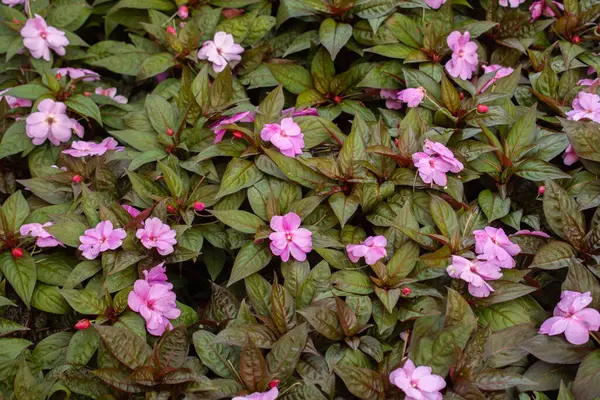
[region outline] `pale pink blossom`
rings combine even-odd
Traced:
[[[129,100],[125,97],[121,95],[116,95],[117,93],[117,89],[113,87],[105,89],[101,87],[98,87],[94,90],[96,94],[105,96],[109,97],[115,101],[116,102],[122,104],[127,104]]]
[[[144,278],[148,283],[149,285],[153,285],[157,283],[171,285],[168,283],[166,283],[168,279],[166,273],[166,269],[164,266],[164,261],[154,267],[148,271],[149,270],[143,270]]]
[[[456,159],[452,151],[442,144],[438,142],[434,142],[428,139],[426,139],[424,143],[423,149],[426,154],[430,156],[437,156],[450,165],[450,172],[457,173],[465,169],[462,163]]]
[[[304,136],[299,125],[294,122],[292,118],[284,118],[281,122],[281,124],[265,124],[261,131],[261,139],[265,141],[269,141],[281,151],[281,153],[289,157],[294,157],[299,154],[302,154],[302,150],[305,145],[303,138]]]
[[[70,119],[72,126],[71,128],[75,135],[81,138],[83,138],[84,134],[84,129],[82,125],[75,119],[74,118],[70,118]]]
[[[361,257],[365,257],[365,262],[369,265],[374,265],[381,259],[387,256],[386,245],[387,247],[387,240],[385,236],[371,236],[359,244],[348,244],[346,248],[350,262],[357,263]]]
[[[488,297],[494,289],[485,281],[500,279],[502,275],[500,267],[489,261],[474,260],[472,261],[462,257],[453,255],[452,258],[452,264],[447,267],[446,271],[451,277],[462,280],[468,283],[468,290],[470,294],[476,297]]]
[[[600,328],[600,313],[596,310],[592,308],[585,308],[593,301],[590,292],[583,293],[572,291],[563,291],[561,294],[561,299],[554,310],[553,317],[545,321],[540,328],[539,333],[552,336],[564,333],[568,342],[577,345],[585,344],[589,339],[589,332],[597,332]]]
[[[499,4],[504,7],[516,8],[521,4],[525,2],[525,0],[499,0]]]
[[[228,64],[233,68],[241,59],[241,55],[244,51],[243,47],[235,43],[232,35],[221,31],[215,33],[214,40],[209,40],[204,42],[201,49],[198,52],[198,58],[201,60],[207,60],[211,62],[213,67],[213,70],[218,73],[223,71]]]
[[[184,19],[188,18],[189,14],[189,12],[188,8],[184,5],[182,5],[178,10],[177,14],[180,18]]]
[[[408,358],[403,366],[391,372],[389,378],[391,383],[403,391],[406,395],[405,400],[442,400],[443,397],[440,391],[446,386],[445,380],[440,376],[432,373],[431,367],[425,366],[416,367],[414,363]]]
[[[382,98],[386,99],[386,108],[393,110],[397,110],[402,109],[403,105],[402,101],[400,101],[398,97],[400,92],[399,90],[381,89],[380,94]]]
[[[146,328],[150,334],[157,336],[161,336],[167,328],[172,329],[173,327],[170,320],[178,318],[182,312],[177,308],[176,295],[172,290],[172,285],[160,283],[151,284],[143,279],[135,281],[133,291],[130,292],[128,298],[128,305],[134,311],[139,313],[146,320]]]
[[[505,233],[502,228],[494,228],[488,226],[481,230],[477,230],[473,231],[475,239],[475,251],[479,256],[478,258],[489,261],[502,268],[513,268],[515,265],[515,260],[511,257],[518,255],[521,250],[519,245],[511,242]]]
[[[535,21],[537,19],[542,15],[549,17],[554,17],[555,13],[551,7],[543,0],[537,0],[532,3],[529,9],[532,15],[531,22]],[[556,1],[553,1],[554,5],[560,10],[564,10],[564,5]]]
[[[94,259],[102,252],[109,250],[114,250],[120,247],[126,236],[126,231],[120,228],[114,229],[111,221],[107,220],[108,221],[102,221],[96,225],[96,227],[85,231],[83,235],[79,237],[81,245],[78,247],[84,257],[88,259]]]
[[[280,380],[273,380],[269,385],[269,390],[265,392],[256,392],[246,396],[236,396],[231,400],[274,400],[278,397],[279,393],[277,386]]]
[[[147,249],[156,248],[160,255],[167,255],[175,251],[173,245],[177,244],[176,238],[176,230],[171,229],[169,225],[165,224],[157,217],[154,217],[144,220],[144,228],[137,230],[136,237],[141,240],[142,243]]]
[[[105,154],[107,151],[112,150],[119,151],[125,148],[121,146],[118,146],[118,142],[112,138],[106,138],[100,143],[81,141],[74,141],[71,145],[71,149],[65,150],[61,152],[75,157],[97,156]]]
[[[20,227],[20,234],[23,236],[29,235],[37,238],[36,245],[41,248],[47,247],[64,246],[62,242],[58,241],[55,237],[44,229],[45,228],[53,225],[52,221],[43,224],[35,223],[25,224]]]
[[[584,86],[592,86],[592,85],[600,83],[600,77],[598,77],[594,79],[585,78],[587,79],[582,79],[577,82],[577,85]]]
[[[496,72],[494,76],[481,88],[479,92],[482,93],[486,90],[492,85],[496,83],[499,79],[503,78],[512,74],[514,70],[509,67],[504,67],[497,64],[487,66],[483,66],[484,73],[487,74],[494,72]]]
[[[44,99],[38,105],[38,111],[29,115],[26,120],[26,135],[32,139],[33,144],[38,145],[43,143],[48,139],[53,145],[60,145],[60,143],[68,141],[71,137],[71,130],[73,127],[73,123],[66,113],[67,106],[61,102],[56,102],[51,99]]]
[[[301,220],[297,214],[291,212],[283,216],[272,216],[270,223],[270,227],[274,232],[269,235],[270,243],[270,248],[273,254],[281,257],[282,261],[287,262],[290,256],[299,261],[306,261],[306,254],[312,250],[312,232],[304,228],[300,228]]]
[[[579,161],[579,157],[575,151],[571,144],[569,144],[569,145],[565,151],[562,156],[563,162],[565,165],[569,166]]]
[[[9,7],[13,7],[20,4],[24,4],[26,0],[2,0],[2,3],[8,5]]]
[[[439,9],[442,5],[446,3],[447,0],[425,0],[425,2],[430,8],[435,9]]]
[[[477,51],[478,47],[475,42],[470,41],[470,33],[468,31],[461,35],[459,31],[454,31],[447,37],[447,43],[451,50],[453,51],[451,59],[446,63],[445,68],[452,77],[457,78],[459,77],[464,80],[469,80],[472,76],[473,72],[477,70],[478,60],[478,56]]]
[[[422,86],[417,88],[408,88],[403,90],[398,93],[398,99],[406,103],[409,108],[417,107],[423,100],[425,96],[425,90]]]
[[[235,124],[237,122],[253,122],[255,117],[255,113],[248,111],[245,112],[237,113],[232,116],[223,118],[218,121],[210,128],[215,134],[214,144],[220,142],[223,138],[227,130],[221,128],[227,125]]]
[[[418,152],[412,155],[412,160],[415,166],[418,170],[419,175],[424,183],[430,184],[434,183],[439,186],[445,187],[447,184],[447,178],[446,173],[450,171],[452,165],[441,158],[442,157],[431,156],[423,152]]]
[[[138,216],[141,212],[135,208],[129,205],[125,204],[122,205],[122,206],[129,214],[132,218],[134,218]]]
[[[2,99],[6,100],[8,106],[12,109],[20,107],[30,107],[32,106],[32,102],[31,100],[14,97],[9,95],[4,94],[13,88],[9,88],[1,91],[0,92],[0,101],[1,103]]]
[[[37,59],[42,58],[47,61],[50,61],[50,51],[51,49],[59,55],[64,56],[66,52],[65,47],[69,44],[69,40],[66,38],[65,33],[53,27],[47,25],[46,21],[40,16],[36,14],[34,18],[27,20],[20,32],[23,39],[24,46],[29,50],[33,58]]]
[[[509,236],[522,235],[536,236],[546,238],[550,238],[552,237],[548,234],[544,232],[540,231],[520,230]]]
[[[100,80],[100,75],[94,71],[88,69],[72,68],[69,67],[65,68],[61,68],[56,71],[59,74],[63,76],[67,76],[73,79],[80,79],[87,82]]]
[[[573,100],[572,105],[573,110],[566,113],[569,120],[574,120],[576,121],[587,118],[595,122],[600,122],[600,95],[580,91],[576,99]]]

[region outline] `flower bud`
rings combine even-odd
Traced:
[[[171,137],[172,136],[174,135],[174,131],[170,128],[167,128],[166,130],[166,134]]]
[[[280,380],[276,379],[275,379],[271,381],[268,386],[270,390],[271,389],[275,387],[277,387],[280,382]]]
[[[167,210],[170,214],[174,214],[176,212],[176,208],[175,207],[171,205],[167,205]]]
[[[411,293],[411,289],[407,287],[403,287],[401,290],[401,294],[404,296],[409,296]]]
[[[90,97],[92,94],[93,93],[87,91],[82,94],[86,97]]]
[[[62,78],[62,74],[58,73],[56,75],[56,79],[59,80],[63,79]]]
[[[545,192],[545,186],[541,186],[539,187],[538,188],[538,193],[539,195],[543,195]]]
[[[572,42],[576,44],[577,44],[581,42],[581,39],[579,35],[574,35],[572,39]]]
[[[177,33],[174,27],[170,26],[169,25],[166,29],[167,33],[171,34],[172,35],[176,35]]]
[[[334,102],[336,103],[340,103],[342,100],[340,96],[339,95],[335,95],[337,96],[334,96]]]
[[[184,5],[182,5],[178,10],[177,14],[180,18],[184,19],[188,18],[189,14],[189,12],[188,8]]]
[[[80,319],[74,326],[74,328],[78,330],[83,330],[87,329],[91,326],[91,322],[87,319]]]
[[[194,208],[194,210],[199,211],[199,212],[204,210],[205,208],[205,204],[202,202],[196,201],[193,206]]]
[[[463,92],[460,92],[459,94],[459,98],[461,101],[464,100],[465,96]]]
[[[78,184],[82,182],[82,177],[79,175],[74,175],[72,178],[72,182]]]
[[[243,133],[239,131],[234,131],[233,134],[234,137],[239,139],[243,137]]]
[[[477,111],[480,113],[484,114],[488,112],[489,111],[489,107],[488,106],[483,104],[479,104],[477,107]]]
[[[24,253],[22,248],[13,248],[12,251],[12,255],[16,258],[20,258],[22,257]]]

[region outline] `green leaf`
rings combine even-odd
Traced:
[[[536,115],[537,107],[535,104],[513,124],[511,129],[507,136],[505,143],[505,154],[513,162],[518,161],[526,151],[528,146],[534,142],[536,135]]]
[[[16,338],[1,338],[0,341],[1,344],[0,349],[0,361],[4,362],[8,361],[13,360],[20,355],[23,350],[32,345],[30,341],[24,339]]]
[[[128,329],[106,326],[100,326],[96,325],[95,328],[99,334],[104,344],[113,356],[126,366],[132,369],[139,367],[145,366],[147,361],[151,355],[152,351],[144,339]]]
[[[66,289],[58,289],[59,292],[74,310],[82,314],[95,315],[102,315],[110,305],[106,297],[100,297],[96,294],[86,290]]]
[[[60,314],[60,315],[69,313],[71,309],[68,304],[58,291],[58,287],[56,286],[38,283],[33,293],[31,304],[36,308],[42,311],[55,314]]]
[[[254,162],[239,158],[235,158],[229,162],[229,163],[221,181],[221,185],[216,197],[220,198],[230,194],[235,193],[245,188],[252,186],[256,183],[263,177],[263,173],[259,170]]]
[[[577,400],[594,400],[600,392],[600,350],[596,350],[585,358],[578,369],[572,389],[574,395]]]
[[[12,194],[3,204],[1,210],[7,224],[5,227],[10,232],[17,232],[29,214],[29,206],[22,194],[20,190]]]
[[[73,336],[70,341],[67,353],[67,362],[71,364],[80,364],[85,365],[90,361],[100,344],[100,337],[95,329],[91,328],[77,331]]]
[[[285,383],[293,374],[299,361],[308,339],[308,330],[306,324],[301,324],[288,332],[277,341],[266,358],[270,379],[278,379]]]
[[[311,306],[298,311],[297,312],[303,316],[317,332],[329,339],[334,340],[342,340],[346,336],[338,319],[336,312],[330,309],[323,307]]]
[[[515,174],[526,179],[533,181],[543,181],[549,179],[567,179],[572,177],[552,164],[538,159],[527,159],[520,163],[519,163],[515,170]]]
[[[358,368],[353,366],[335,365],[334,367],[334,371],[342,380],[351,393],[361,399],[376,400],[385,398],[385,393],[384,384],[380,373],[371,369],[363,368]]]
[[[265,64],[275,79],[286,89],[292,93],[297,95],[307,90],[312,88],[312,79],[310,73],[303,67],[297,64],[286,63],[282,64]]]
[[[459,226],[456,214],[450,205],[444,200],[437,196],[432,195],[430,204],[431,214],[442,235],[450,239],[456,234],[459,234]]]
[[[35,84],[26,84],[11,88],[5,95],[7,95],[19,98],[33,100],[37,100],[42,97],[51,94],[50,90],[47,87]]]
[[[323,21],[320,26],[319,33],[320,41],[330,54],[333,61],[339,52],[352,36],[352,26],[348,24],[338,23],[333,18],[328,18]]]
[[[3,318],[0,318],[0,336],[2,336],[15,332],[23,331],[27,331],[30,329],[28,328],[23,326],[11,320]],[[0,345],[2,343],[1,339],[0,341]]]
[[[242,246],[234,262],[228,284],[228,286],[253,274],[261,270],[270,262],[272,255],[267,243],[258,244],[251,241]]]
[[[29,308],[35,287],[36,283],[36,266],[33,259],[28,252],[25,252],[21,258],[16,258],[12,256],[11,252],[7,251],[0,254],[0,268],[8,281],[24,303]]]
[[[529,296],[524,296],[510,301],[494,304],[484,308],[476,309],[475,312],[479,319],[478,323],[482,326],[489,325],[493,332],[495,332],[517,325],[527,323],[536,323],[541,322],[536,319],[536,315],[542,310],[541,306]]]
[[[524,296],[537,290],[538,288],[508,281],[498,280],[490,283],[494,290],[489,297],[476,300],[476,305],[484,307],[492,304],[504,302]]]
[[[102,126],[102,118],[100,110],[96,104],[91,98],[78,94],[75,95],[67,99],[66,104],[70,109],[85,117],[90,117],[97,121]]]
[[[329,186],[332,182],[325,176],[305,165],[295,158],[288,157],[272,149],[265,149],[266,154],[279,168],[289,179],[311,189],[323,188]]]
[[[225,343],[237,346],[243,346],[246,342],[247,338],[255,342],[256,345],[260,348],[268,349],[272,348],[276,341],[277,340],[274,334],[269,328],[264,325],[252,324],[247,324],[245,325],[231,325],[220,332],[215,339],[215,343]]]
[[[176,130],[176,125],[177,117],[170,103],[162,97],[157,95],[148,95],[146,98],[145,107],[151,124],[154,129],[159,135],[163,134],[166,135],[167,129]]]
[[[25,133],[25,121],[17,121],[10,126],[3,134],[0,144],[0,158],[4,158],[10,155],[16,154],[25,151],[30,151],[36,146],[32,144],[30,137],[29,139]]]
[[[256,115],[254,123],[254,129],[257,139],[265,123],[272,123],[278,120],[284,107],[284,94],[281,86],[278,86],[277,88],[270,92],[260,104],[258,108],[259,111]]]
[[[154,350],[154,364],[157,369],[161,371],[166,371],[170,369],[178,368],[182,367],[189,352],[189,343],[186,326],[181,325],[180,326],[165,332],[157,344]]]
[[[569,143],[573,146],[573,149],[579,157],[594,161],[600,161],[600,128],[596,122],[588,121],[573,121],[560,119],[566,133],[569,139]]]
[[[477,388],[484,390],[503,390],[520,385],[531,385],[535,386],[536,382],[521,375],[515,372],[502,370],[495,370],[489,369],[475,374],[474,383]]]
[[[201,70],[195,78],[192,83],[192,93],[195,99],[197,104],[205,111],[210,107],[210,85],[208,70],[210,66],[206,65]]]
[[[340,223],[343,228],[346,223],[353,215],[356,211],[359,205],[359,200],[357,196],[353,195],[348,196],[341,192],[338,192],[331,196],[328,201]]]
[[[525,350],[539,359],[548,363],[561,364],[579,364],[593,349],[589,347],[578,345],[574,345],[568,342],[563,336],[557,336],[537,335],[519,344],[519,347]]]
[[[194,347],[201,361],[216,374],[223,378],[233,378],[238,365],[240,354],[235,348],[226,344],[221,344],[215,343],[215,335],[207,331],[198,330],[193,335],[193,341]]]
[[[83,235],[88,226],[82,222],[83,218],[80,216],[73,214],[65,214],[61,215],[55,215],[55,220],[53,225],[46,228],[44,228],[58,240],[67,245],[73,247],[77,247],[81,244],[79,238],[79,237]]]
[[[242,380],[246,386],[250,391],[256,391],[263,386],[267,379],[267,368],[266,361],[259,348],[254,343],[252,340],[248,339],[241,352],[240,361],[239,373]]]
[[[238,210],[218,211],[214,210],[210,212],[218,219],[225,224],[241,232],[252,234],[256,233],[260,227],[264,225],[264,221],[255,215],[246,211]]]
[[[575,262],[569,266],[567,276],[562,285],[562,290],[576,291],[581,293],[590,292],[592,299],[591,308],[600,308],[600,284],[594,275],[582,264]]]
[[[552,180],[547,180],[544,185],[545,191],[543,201],[543,208],[548,226],[560,237],[564,239],[569,239],[572,232],[585,232],[585,222],[583,214],[579,210],[577,202],[569,196],[569,194],[560,186]]]
[[[154,54],[145,60],[142,65],[136,76],[136,80],[141,80],[153,77],[163,72],[176,65],[177,65],[177,61],[172,54],[165,52]]]
[[[222,72],[218,74],[216,78],[213,82],[210,88],[210,101],[211,107],[218,109],[224,107],[228,105],[233,95],[233,82],[229,66],[227,66]]]
[[[170,167],[166,164],[158,160],[158,164],[163,174],[163,176],[171,194],[175,198],[179,199],[184,195],[185,187],[182,178]]]
[[[480,206],[483,211],[487,217],[489,222],[499,219],[505,216],[509,213],[510,209],[510,198],[502,199],[498,194],[490,192],[489,188],[479,193],[478,200]]]
[[[562,241],[551,241],[540,248],[536,253],[532,262],[529,266],[529,268],[537,268],[551,270],[568,267],[576,261],[576,250],[569,244]]]

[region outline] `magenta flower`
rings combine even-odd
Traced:
[[[64,56],[66,52],[65,47],[69,44],[69,40],[66,38],[65,33],[53,27],[48,26],[45,20],[40,16],[36,14],[35,18],[27,20],[20,32],[23,39],[24,46],[28,49],[33,57],[37,59],[42,58],[47,61],[50,61],[50,48],[59,55]]]
[[[463,280],[468,283],[468,290],[470,294],[476,297],[488,297],[494,289],[485,281],[499,279],[503,276],[500,271],[500,267],[491,262],[487,261],[476,260],[472,261],[462,257],[453,255],[452,258],[452,264],[448,266],[446,270],[449,275],[454,278]]]
[[[9,95],[5,95],[3,94],[7,92],[12,88],[10,88],[0,91],[0,101],[1,103],[2,99],[6,100],[8,106],[12,109],[20,107],[31,107],[32,105],[32,101],[27,99],[23,99],[15,97]]]
[[[282,261],[287,262],[290,256],[299,261],[306,261],[306,254],[312,250],[312,232],[304,228],[300,228],[301,220],[297,214],[291,212],[283,216],[272,216],[269,226],[275,231],[269,235],[270,242],[270,248],[273,254],[281,257]]]
[[[41,248],[48,247],[64,246],[62,242],[59,241],[52,235],[43,228],[51,226],[54,224],[52,222],[48,222],[43,224],[35,223],[25,224],[20,227],[20,234],[23,236],[29,235],[37,238],[36,245]]]
[[[545,0],[537,0],[532,3],[529,9],[532,15],[531,22],[535,21],[537,19],[542,15],[549,17],[554,17],[555,14],[552,8],[546,4]],[[562,11],[564,8],[563,4],[553,0],[555,6]]]
[[[294,122],[292,118],[284,118],[281,122],[281,124],[265,124],[261,131],[261,139],[265,141],[269,141],[281,151],[281,153],[289,157],[294,157],[299,154],[301,154],[305,144],[303,138],[304,136],[299,125]]]
[[[425,2],[430,8],[435,9],[439,9],[442,5],[446,3],[447,0],[425,0]]]
[[[487,226],[482,230],[477,230],[473,231],[475,239],[475,251],[480,255],[478,258],[492,262],[499,267],[504,268],[513,268],[516,264],[512,257],[519,254],[521,250],[518,244],[512,243],[505,233],[502,228],[495,228]]]
[[[73,126],[72,120],[66,115],[66,105],[60,102],[56,102],[51,99],[44,99],[38,105],[38,111],[29,115],[26,120],[26,135],[32,139],[33,144],[38,145],[43,143],[48,139],[53,145],[60,145],[60,143],[68,141],[71,137],[71,130]]]
[[[82,251],[82,255],[86,258],[91,260],[96,258],[100,253],[109,250],[114,250],[120,247],[126,236],[126,231],[120,228],[114,229],[111,221],[107,220],[108,221],[102,221],[96,225],[96,227],[85,231],[83,235],[79,237],[81,244],[78,249]]]
[[[386,245],[387,247],[387,240],[385,236],[371,236],[359,244],[348,244],[346,248],[350,262],[357,263],[361,257],[365,257],[365,262],[369,265],[374,265],[381,259],[387,256]]]
[[[224,70],[228,64],[233,68],[241,59],[241,55],[244,51],[243,47],[235,43],[232,35],[221,31],[215,33],[214,40],[205,41],[199,50],[197,55],[200,60],[207,60],[211,62],[214,71],[218,73]]]
[[[406,105],[411,108],[416,107],[422,102],[425,96],[425,90],[422,86],[418,88],[408,88],[403,90],[398,93],[398,99],[408,104]]]
[[[126,204],[123,204],[122,206],[130,215],[133,218],[137,217],[141,212],[135,208]]]
[[[139,313],[146,320],[146,327],[149,333],[155,336],[161,336],[167,328],[172,330],[173,326],[169,320],[178,318],[182,312],[177,308],[176,295],[172,290],[172,286],[169,284],[157,283],[151,284],[145,280],[141,279],[135,282],[133,291],[129,292],[128,303],[129,307],[134,311]]]
[[[386,99],[386,108],[393,110],[398,110],[403,107],[403,103],[399,99],[399,95],[400,91],[396,90],[385,89],[381,89],[380,94],[382,98]]]
[[[586,118],[594,121],[600,123],[600,95],[580,91],[576,99],[573,100],[572,105],[573,110],[567,112],[568,119],[577,121]]]
[[[167,282],[166,269],[164,266],[164,261],[151,269],[149,271],[143,270],[144,278],[148,284],[153,285],[159,283],[163,283]],[[167,285],[171,285],[168,282]]]
[[[129,100],[125,97],[121,95],[116,95],[117,93],[117,89],[113,87],[111,88],[103,89],[102,87],[98,87],[94,90],[96,94],[101,95],[112,98],[115,102],[122,104],[127,104]]]
[[[477,70],[478,60],[477,49],[479,48],[475,42],[470,41],[470,33],[468,31],[461,35],[459,31],[454,31],[447,37],[447,43],[451,50],[453,51],[451,59],[446,63],[445,68],[452,77],[457,78],[459,77],[464,80],[471,79],[473,72]]]
[[[438,142],[434,142],[426,138],[423,148],[425,153],[430,156],[437,156],[450,165],[450,172],[457,173],[465,169],[462,163],[456,159],[452,151],[442,144]]]
[[[279,393],[277,386],[274,386],[268,385],[272,388],[266,392],[256,392],[246,396],[236,396],[231,400],[274,400],[278,397]]]
[[[548,234],[544,232],[540,231],[520,230],[509,236],[522,235],[524,235],[537,236],[545,238],[550,238],[552,237]]]
[[[565,151],[562,156],[563,162],[565,165],[569,166],[579,161],[579,157],[573,148],[571,144],[569,144],[569,145]]]
[[[92,70],[86,69],[72,68],[69,67],[65,68],[61,68],[56,71],[59,74],[63,76],[68,76],[72,79],[80,79],[87,82],[100,80],[100,75]]]
[[[8,5],[9,7],[13,7],[20,4],[24,4],[26,0],[2,0],[2,3]]]
[[[509,67],[504,67],[497,64],[491,65],[482,67],[485,74],[496,72],[493,78],[492,78],[481,88],[479,92],[482,93],[486,91],[490,86],[494,84],[500,79],[504,77],[508,76],[513,73],[513,69]]]
[[[230,117],[223,118],[215,123],[210,129],[216,134],[215,138],[213,143],[217,143],[221,141],[227,131],[226,129],[222,129],[222,127],[227,125],[234,124],[237,122],[253,122],[255,117],[255,113],[248,111],[244,112],[238,113]]]
[[[525,2],[525,0],[499,0],[499,4],[504,7],[516,8],[521,4]]]
[[[544,322],[540,328],[539,333],[552,336],[564,333],[568,342],[577,345],[585,344],[589,339],[589,332],[597,332],[600,328],[600,313],[596,310],[592,308],[586,308],[592,301],[592,297],[589,292],[582,293],[571,291],[563,291],[561,294],[561,299],[554,310],[553,316]]]
[[[408,358],[403,366],[391,372],[389,378],[391,383],[401,389],[406,395],[405,400],[442,400],[443,395],[439,392],[446,386],[445,380],[440,376],[432,373],[431,367],[425,366],[416,367],[414,363]]]
[[[295,107],[291,107],[282,111],[282,115],[291,117],[308,116],[318,116],[318,110],[314,108],[304,108],[297,110],[296,111]]]
[[[165,224],[157,217],[154,217],[144,220],[144,228],[137,230],[136,237],[141,240],[142,243],[148,250],[155,247],[160,255],[167,255],[175,251],[173,245],[177,244],[176,238],[176,230],[171,229],[169,225]]]

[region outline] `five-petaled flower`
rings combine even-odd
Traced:
[[[454,278],[461,279],[468,283],[468,290],[470,294],[476,297],[488,297],[494,289],[485,281],[501,279],[502,275],[500,267],[489,261],[475,260],[469,260],[460,256],[452,255],[452,264],[448,266],[446,270],[449,275]]]
[[[19,107],[30,107],[32,106],[32,102],[31,100],[14,97],[9,95],[5,95],[6,91],[7,92],[12,89],[10,88],[0,91],[0,101],[2,101],[2,99],[6,100],[6,101],[8,105],[11,109]]]
[[[312,250],[312,232],[304,228],[300,228],[301,220],[297,214],[291,212],[283,216],[274,216],[271,218],[270,225],[274,232],[269,235],[270,242],[270,248],[273,254],[281,257],[282,261],[287,262],[290,256],[299,261],[306,261],[306,254]]]
[[[221,31],[214,34],[214,39],[205,41],[198,52],[198,58],[202,60],[207,60],[211,62],[214,71],[218,73],[223,71],[228,64],[233,68],[241,59],[241,55],[244,51],[243,47],[235,43],[232,35]]]
[[[53,222],[47,222],[43,224],[38,223],[34,223],[26,224],[21,226],[19,231],[22,236],[26,236],[28,235],[37,238],[36,245],[41,248],[46,247],[51,247],[60,246],[64,247],[63,243],[58,240],[51,234],[44,229],[53,225]]]
[[[113,87],[105,89],[101,87],[97,87],[95,90],[96,94],[108,97],[112,99],[116,102],[122,104],[126,104],[128,103],[128,99],[124,96],[120,95],[117,95],[117,89]]]
[[[66,53],[65,46],[69,45],[69,41],[66,37],[64,32],[47,25],[46,21],[40,16],[36,14],[34,19],[28,19],[24,26],[20,32],[23,39],[23,44],[30,52],[33,58],[37,59],[42,58],[47,61],[50,61],[51,49],[59,55],[64,56]]]
[[[516,265],[513,257],[519,254],[521,250],[519,245],[511,242],[502,228],[496,228],[488,226],[481,230],[477,230],[473,231],[475,239],[475,251],[479,254],[478,258],[489,261],[502,268],[512,268]]]
[[[265,141],[269,141],[281,151],[281,153],[289,157],[294,157],[297,155],[302,154],[302,150],[305,145],[300,126],[294,122],[292,118],[283,118],[280,124],[273,123],[271,124],[265,124],[261,131],[261,139]]]
[[[134,284],[134,289],[129,293],[128,300],[129,307],[134,311],[139,313],[146,320],[146,328],[150,334],[157,336],[161,336],[167,328],[172,329],[171,319],[176,319],[181,315],[181,311],[177,308],[176,295],[172,290],[172,285],[167,283],[151,283],[144,279],[139,279]]]
[[[32,143],[36,145],[40,145],[48,139],[52,144],[57,145],[70,139],[74,128],[73,120],[68,117],[66,113],[67,108],[65,103],[55,101],[51,99],[44,99],[38,105],[38,111],[29,115],[26,120],[26,135],[32,139]]]
[[[370,236],[359,244],[349,244],[346,248],[350,261],[354,263],[358,262],[361,257],[365,257],[365,262],[369,265],[374,265],[381,259],[387,256],[386,245],[387,247],[387,240],[385,236]]]
[[[279,384],[279,380],[273,380],[268,384],[269,390],[265,392],[256,392],[246,396],[236,396],[231,400],[274,400],[278,397],[279,393],[277,386]]]
[[[568,119],[577,121],[583,119],[589,119],[600,124],[600,95],[589,93],[581,91],[572,103],[572,110],[566,113],[568,118]]]
[[[126,236],[126,231],[120,228],[114,229],[111,221],[107,220],[99,222],[94,228],[86,230],[83,235],[79,237],[81,245],[78,247],[84,257],[91,260],[96,258],[100,253],[109,250],[114,250],[120,247]]]
[[[590,292],[583,293],[572,291],[563,291],[561,295],[561,299],[554,310],[554,315],[543,323],[540,328],[539,333],[552,336],[564,333],[567,340],[571,343],[577,345],[585,344],[589,339],[589,332],[597,332],[600,328],[600,313],[596,310],[592,308],[585,308],[593,301]]]
[[[424,152],[418,152],[412,155],[412,160],[415,166],[418,170],[419,175],[424,183],[430,184],[434,183],[439,186],[445,187],[447,184],[447,178],[446,173],[450,172],[457,173],[463,170],[463,164],[455,158],[453,152],[440,143],[434,142],[427,139],[424,145]]]
[[[416,367],[412,360],[407,359],[402,367],[392,371],[389,377],[391,383],[403,391],[406,395],[406,400],[442,400],[443,395],[439,392],[446,386],[445,380],[440,376],[432,373],[431,367],[425,366]]]
[[[417,88],[408,88],[403,90],[398,93],[398,99],[406,103],[409,108],[413,108],[418,106],[423,100],[425,96],[425,90],[422,86]]]
[[[470,32],[466,32],[461,35],[459,31],[454,31],[447,37],[447,44],[453,52],[450,60],[446,63],[445,68],[452,77],[457,78],[459,77],[464,80],[471,79],[473,72],[477,70],[478,60],[478,56],[477,51],[478,47],[475,42],[470,41]]]
[[[144,221],[144,228],[138,229],[136,233],[136,237],[141,240],[142,243],[147,249],[156,248],[160,255],[167,255],[175,251],[173,246],[177,243],[175,230],[171,229],[169,225],[165,224],[157,217],[152,217]]]

